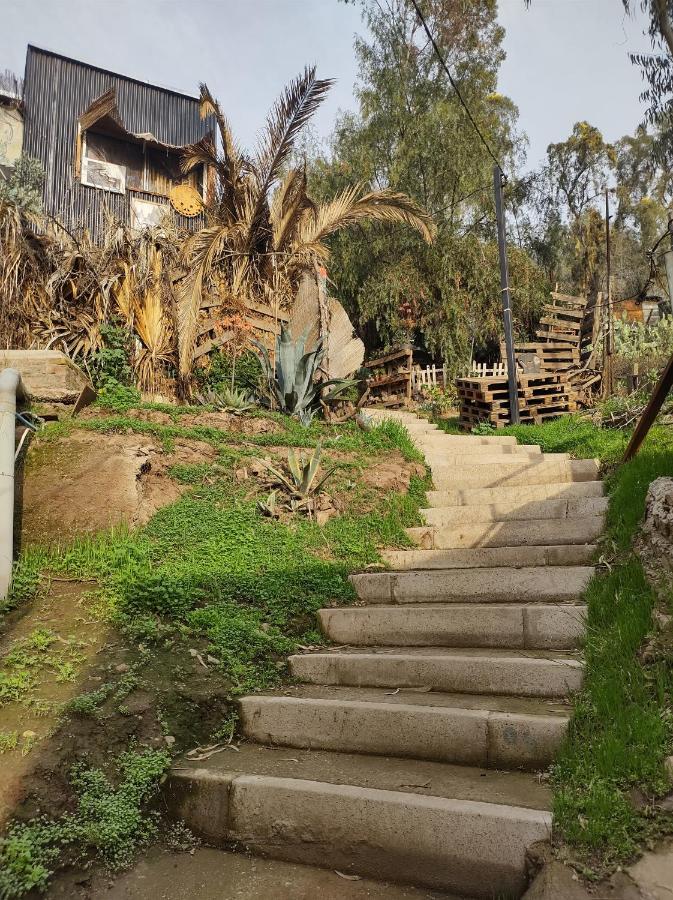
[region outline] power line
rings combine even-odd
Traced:
[[[447,75],[451,85],[481,141],[494,163],[503,171],[502,167],[481,130],[462,95],[457,84],[454,79],[424,18],[424,17],[416,0],[412,0],[413,6],[437,57],[442,67]]]

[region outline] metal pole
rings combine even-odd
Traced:
[[[518,390],[513,335],[511,304],[506,247],[505,225],[503,207],[502,189],[505,178],[499,166],[495,165],[493,171],[497,229],[500,269],[501,291],[508,374],[508,387],[511,424],[519,424]]]
[[[668,215],[668,229],[671,247],[663,254],[669,293],[669,304],[673,312],[673,210],[669,210]]]
[[[611,242],[610,225],[609,192],[606,187],[605,192],[605,214],[606,248],[607,292],[607,312],[608,316],[607,329],[604,339],[605,343],[605,363],[603,375],[604,396],[611,396],[614,389],[613,364],[614,334],[614,322],[611,283]]]

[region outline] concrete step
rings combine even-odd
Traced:
[[[366,875],[482,898],[506,894],[520,897],[526,885],[526,852],[534,842],[551,837],[550,793],[534,776],[523,773],[502,773],[465,766],[295,749],[291,753],[243,744],[238,753],[221,754],[202,762],[179,761],[166,783],[163,791],[169,811],[210,844],[221,845],[237,842],[260,855],[312,864],[354,875]]]
[[[592,542],[602,533],[605,517],[599,515],[565,519],[557,518],[475,522],[471,524],[441,524],[409,528],[405,531],[417,545],[425,549],[450,549],[483,547],[586,544]],[[442,519],[441,515],[434,515],[435,510],[429,510],[428,520]]]
[[[449,466],[454,466],[462,468],[469,467],[491,466],[498,467],[505,464],[508,472],[544,462],[553,462],[568,461],[570,457],[566,455],[532,454],[525,452],[519,452],[519,448],[511,448],[512,452],[505,453],[498,449],[494,450],[490,448],[458,449],[428,448],[418,443],[417,446],[423,451],[427,464],[434,469]]]
[[[456,454],[467,454],[482,453],[492,455],[499,455],[533,458],[538,458],[542,456],[540,445],[528,445],[481,443],[476,439],[454,437],[434,431],[418,435],[415,439],[416,445],[426,453],[438,453],[446,451]]]
[[[510,602],[519,603],[542,602],[573,602],[580,597],[594,571],[593,567],[584,566],[546,567],[502,567],[421,571],[361,573],[349,577],[360,599],[372,603],[487,603]]]
[[[515,520],[548,519],[567,519],[581,517],[602,516],[606,513],[609,501],[603,497],[578,498],[531,501],[524,501],[511,499],[507,501],[467,506],[463,505],[433,506],[421,510],[428,524],[439,526],[444,525]]]
[[[291,747],[403,757],[497,768],[541,769],[549,766],[566,732],[569,713],[562,707],[552,714],[546,701],[478,697],[478,703],[470,703],[470,696],[435,693],[421,695],[410,692],[391,693],[373,689],[316,687],[308,685],[292,689],[291,696],[247,696],[240,699],[239,704],[243,734],[258,743]]]
[[[564,697],[582,687],[583,665],[572,656],[550,651],[522,651],[422,648],[401,647],[389,649],[370,648],[321,652],[290,656],[290,673],[299,680],[315,684],[400,688],[424,688],[435,691],[454,693],[509,695],[525,697]]]
[[[595,557],[596,545],[587,545],[549,546],[529,546],[436,550],[385,550],[381,552],[382,559],[394,570],[452,569],[465,568],[561,566],[589,565]]]
[[[472,604],[348,607],[319,610],[318,615],[322,632],[334,643],[364,646],[406,646],[543,649],[571,650],[578,647],[584,630],[586,611],[585,605],[547,604]]]
[[[519,485],[511,487],[503,486],[497,487],[437,490],[427,492],[428,503],[432,506],[476,506],[497,503],[511,503],[516,506],[525,503],[556,499],[567,499],[603,497],[603,481],[589,480],[581,482],[569,482]]]
[[[509,487],[523,485],[552,483],[593,481],[597,479],[599,467],[597,460],[549,460],[545,460],[523,466],[518,462],[504,462],[492,467],[469,465],[442,465],[433,467],[433,482],[438,490],[459,490],[472,487]]]

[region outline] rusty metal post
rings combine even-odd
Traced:
[[[511,303],[506,245],[505,224],[503,206],[502,188],[505,180],[503,173],[498,165],[494,165],[493,171],[497,230],[499,252],[501,291],[508,376],[508,388],[511,424],[519,424],[518,389],[513,334]]]

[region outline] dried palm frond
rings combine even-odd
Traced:
[[[388,190],[375,191],[360,195],[361,185],[354,185],[345,190],[333,200],[319,206],[314,214],[303,216],[295,241],[295,255],[315,254],[321,258],[325,258],[330,254],[323,240],[337,230],[356,224],[363,220],[378,221],[408,225],[418,231],[427,242],[431,242],[434,236],[435,228],[431,218],[422,208],[406,195]]]
[[[329,79],[317,79],[316,66],[305,68],[305,72],[290,83],[270,111],[259,147],[253,161],[256,183],[256,197],[250,220],[250,238],[254,239],[261,224],[270,191],[288,160],[298,136],[324,99],[334,80]]]

